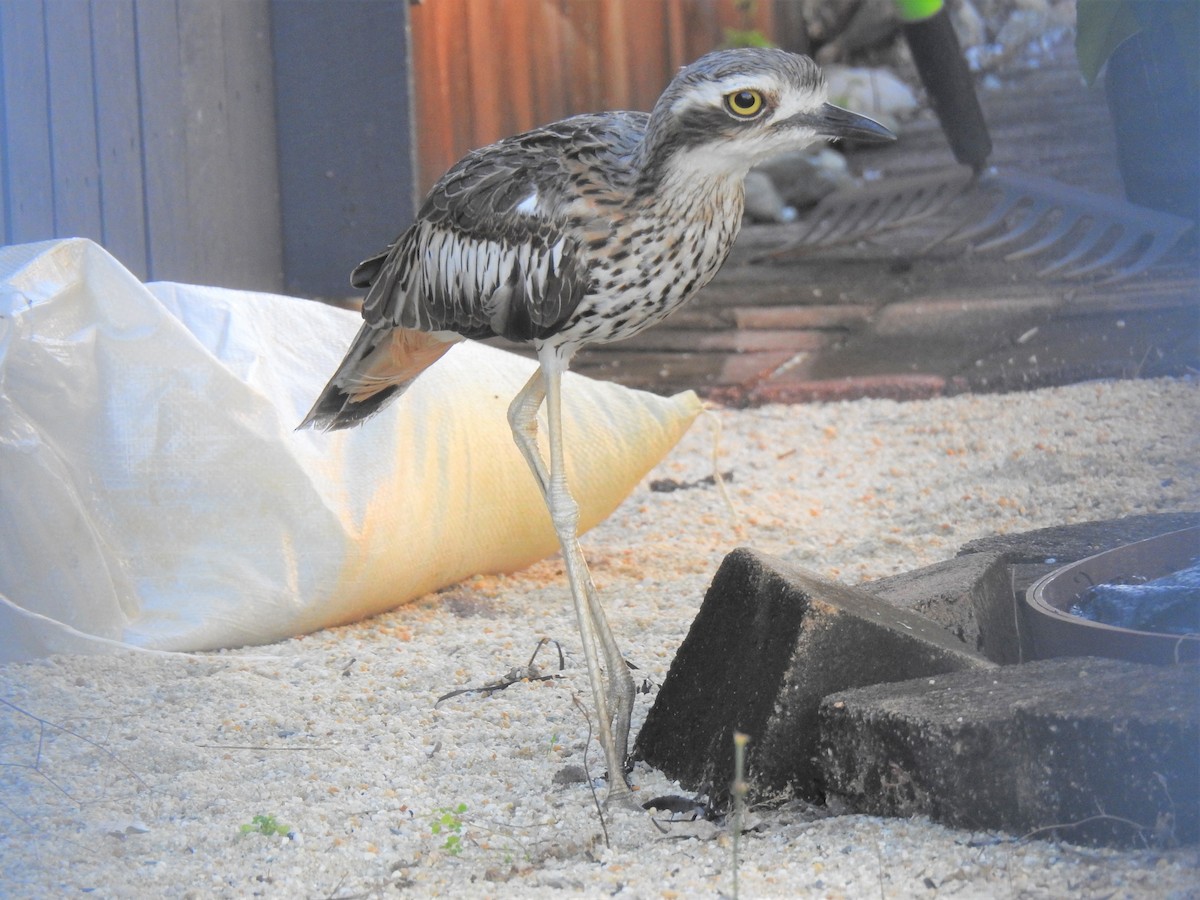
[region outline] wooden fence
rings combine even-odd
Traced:
[[[84,236],[100,241],[139,276],[196,281],[219,271],[229,284],[251,287],[278,287],[281,260],[268,4],[262,0],[237,4],[67,0],[0,0],[0,195],[0,226],[5,242],[25,242],[53,237]]]
[[[795,0],[424,0],[410,7],[419,170],[417,182],[425,190],[468,149],[574,113],[612,109],[649,109],[679,66],[725,43],[728,29],[755,31],[784,46],[800,9]]]
[[[0,0],[0,243],[20,243],[80,235],[98,241],[139,277],[334,297],[351,295],[347,274],[359,260],[389,240],[411,219],[414,192],[406,0]]]
[[[463,152],[501,137],[578,112],[618,108],[649,109],[678,67],[725,42],[728,28],[757,32],[785,46],[797,34],[798,0],[309,0],[0,0],[0,240],[7,244],[80,235],[98,240],[138,276],[331,297],[348,297],[347,274],[356,262],[385,244],[411,221],[414,202]]]

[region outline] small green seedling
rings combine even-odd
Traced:
[[[435,835],[446,833],[446,838],[442,849],[454,856],[459,855],[463,849],[461,832],[463,827],[462,814],[467,811],[467,806],[464,802],[453,808],[445,807],[435,809],[433,820],[431,824],[431,833]]]
[[[244,824],[240,826],[240,834],[259,833],[266,835],[274,835],[287,836],[292,830],[290,826],[279,823],[273,815],[255,815],[250,824]]]

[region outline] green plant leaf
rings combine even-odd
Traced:
[[[1200,0],[1077,0],[1076,54],[1082,74],[1089,84],[1094,82],[1101,68],[1120,44],[1143,29],[1160,30],[1167,29],[1177,37],[1192,86],[1200,84],[1200,39]]]
[[[243,834],[256,833],[267,835],[278,835],[287,836],[291,830],[290,826],[279,823],[273,815],[264,815],[260,814],[254,816],[249,824],[240,825],[239,832]]]
[[[1088,84],[1092,84],[1106,61],[1118,45],[1140,30],[1141,26],[1131,3],[1124,0],[1078,0],[1077,11],[1076,53],[1081,71]]]

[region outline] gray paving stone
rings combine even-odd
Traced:
[[[857,587],[893,605],[922,614],[994,662],[1002,664],[1018,663],[1021,658],[1011,571],[1008,565],[1009,556],[1001,551],[970,554],[898,575],[861,584]]]
[[[998,535],[969,542],[959,549],[959,555],[986,552],[1001,552],[1009,554],[1013,563],[1065,565],[1115,547],[1200,524],[1200,513],[1187,512],[1131,516],[1125,518],[1051,527],[1010,535]]]
[[[782,560],[742,548],[729,553],[718,572],[637,739],[634,754],[679,780],[686,789],[709,794],[717,805],[726,799],[733,772],[732,735],[735,729],[751,735],[747,767],[755,796],[784,790],[809,799],[821,798],[820,773],[816,766],[818,706],[825,695],[847,688],[994,665],[929,619],[886,603],[865,592],[824,580]]]
[[[1094,657],[1042,661],[984,671],[973,670],[847,691],[825,697],[819,712],[819,753],[823,782],[830,798],[862,813],[900,816],[927,815],[942,823],[965,828],[999,828],[1018,834],[1056,835],[1077,842],[1132,846],[1190,843],[1200,840],[1200,670],[1197,666],[1155,667]]]

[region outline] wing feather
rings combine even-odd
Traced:
[[[468,337],[503,336],[519,342],[548,337],[563,326],[592,287],[586,242],[580,220],[587,203],[580,197],[577,174],[580,166],[609,167],[619,175],[631,155],[646,121],[644,114],[620,113],[580,117],[510,138],[468,154],[435,185],[422,206],[413,225],[383,252],[359,264],[351,281],[369,289],[362,312],[367,323],[377,327],[390,325],[427,331],[453,331]]]

